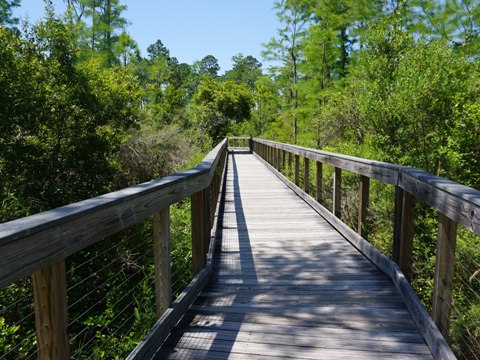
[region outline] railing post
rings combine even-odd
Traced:
[[[370,180],[367,176],[360,175],[359,192],[358,217],[358,227],[357,231],[364,239],[368,239],[368,229],[367,222],[369,202],[369,192]]]
[[[305,157],[304,158],[304,190],[308,195],[309,189],[309,175],[310,171],[309,166],[309,159]]]
[[[316,161],[316,200],[319,204],[320,203],[322,198],[323,184],[323,165],[320,161]]]
[[[295,162],[294,167],[295,165],[294,174],[294,181],[296,186],[299,186],[299,175],[300,159],[299,155],[296,155],[295,153]]]
[[[167,207],[153,214],[154,264],[156,305],[157,317],[160,317],[169,307],[171,303],[171,283],[170,250],[170,214],[169,207]]]
[[[411,276],[414,228],[414,210],[416,201],[415,197],[406,191],[397,187],[395,198],[395,222],[394,227],[393,260],[397,263],[407,279],[410,280]]]
[[[293,159],[292,154],[289,150],[288,155],[288,175],[293,174],[293,171],[292,167]]]
[[[206,254],[208,250],[208,246],[205,245],[209,240],[210,223],[209,202],[209,193],[208,188],[192,195],[191,200],[192,244],[192,268],[194,276],[203,268],[206,262]]]
[[[286,159],[286,151],[284,150],[283,149],[281,153],[282,155],[282,159],[281,172],[283,173],[285,171]]]
[[[65,263],[66,261],[62,260],[34,273],[33,278],[34,301],[38,356],[38,360],[55,359],[70,359],[70,352],[67,331],[68,320],[67,311]]]
[[[254,150],[254,143],[251,135],[248,139],[248,145],[250,152],[252,152],[253,154]]]
[[[445,215],[440,212],[439,216],[438,233],[436,255],[436,262],[434,282],[434,287],[432,307],[432,318],[436,324],[443,336],[447,339],[449,334],[451,306],[455,255],[457,224]]]
[[[336,217],[341,218],[341,204],[342,200],[341,185],[341,178],[342,172],[340,168],[335,167],[334,170],[334,176],[333,197],[333,207],[332,211],[333,213]]]

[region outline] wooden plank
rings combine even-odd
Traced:
[[[428,314],[408,282],[405,276],[400,270],[396,264],[390,261],[387,257],[343,223],[329,211],[301,190],[282,175],[270,168],[273,173],[313,208],[318,212],[351,243],[391,279],[400,293],[419,330],[431,351],[434,358],[443,359],[457,359],[433,321]]]
[[[414,231],[414,209],[416,200],[414,196],[407,192],[404,192],[403,196],[402,213],[400,228],[400,244],[398,262],[399,267],[409,281],[410,280],[412,271],[413,241]]]
[[[159,317],[167,310],[171,303],[172,294],[171,293],[171,277],[170,254],[170,216],[169,207],[168,207],[153,215],[153,234],[154,246],[153,244],[155,275],[155,284],[156,306],[157,316]]]
[[[303,188],[306,193],[310,192],[309,191],[309,181],[310,183],[309,177],[310,171],[309,164],[309,160],[308,158],[304,158],[304,186]]]
[[[295,162],[294,167],[295,165],[294,174],[294,181],[297,186],[299,185],[299,173],[300,163],[300,159],[299,155],[295,155]]]
[[[314,149],[310,149],[294,145],[278,143],[258,138],[254,138],[253,141],[270,146],[274,146],[296,155],[309,158],[311,160],[317,161],[352,172],[357,174],[366,176],[393,185],[397,185],[400,170],[404,169],[404,167],[392,164],[345,155],[332,153]]]
[[[370,183],[369,178],[362,175],[360,175],[359,192],[358,218],[358,224],[357,231],[364,239],[368,240],[368,219],[369,197],[369,191]]]
[[[436,324],[443,336],[448,339],[449,335],[451,306],[452,302],[452,295],[455,255],[457,226],[455,222],[444,215],[440,213],[439,218],[438,233],[436,255],[436,261],[433,298],[432,307],[432,318]]]
[[[70,355],[69,342],[67,332],[68,321],[67,310],[66,288],[65,267],[65,262],[61,261],[34,273],[33,278],[34,301],[38,356],[38,360],[63,359],[69,359]]]
[[[191,197],[191,217],[192,239],[192,270],[194,275],[198,274],[205,264],[206,259],[205,254],[205,247],[204,249],[205,242],[204,237],[205,233],[204,228],[205,223],[204,218],[204,211],[205,207],[204,204],[203,191],[199,191]]]
[[[316,201],[320,203],[322,201],[323,183],[323,165],[320,161],[316,161]]]
[[[403,168],[399,178],[399,186],[412,194],[419,200],[434,208],[465,228],[480,236],[480,191],[428,173],[417,169]]]
[[[341,207],[342,199],[341,180],[341,176],[342,172],[340,168],[335,167],[334,170],[333,192],[333,207],[332,212],[336,217],[341,218]]]
[[[197,167],[149,182],[31,216],[0,224],[0,250],[2,257],[0,264],[0,287],[4,287],[47,266],[63,259],[111,235],[129,227],[171,204],[189,196],[209,185],[221,154],[226,148],[226,139],[211,151]]]
[[[171,338],[167,341],[166,346],[172,345],[175,346],[175,342],[183,338],[210,340],[218,340],[251,344],[261,344],[282,345],[286,344],[297,347],[311,347],[319,349],[339,349],[367,351],[371,353],[380,352],[390,352],[400,354],[430,354],[427,348],[422,344],[397,341],[380,341],[369,339],[343,339],[336,337],[326,337],[315,334],[304,333],[300,336],[294,333],[288,334],[237,331],[218,329],[214,332],[208,329],[204,329],[192,327],[178,329],[173,333]]]

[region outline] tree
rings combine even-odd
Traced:
[[[210,136],[215,143],[226,135],[233,124],[250,119],[253,105],[253,99],[252,94],[248,88],[242,84],[238,84],[232,81],[220,81],[207,76],[202,80],[197,91],[192,100],[193,101],[192,114],[201,131]]]
[[[15,204],[0,214],[1,220],[7,220],[16,215],[12,208],[21,207],[33,213],[95,196],[111,189],[112,180],[117,168],[114,155],[127,129],[134,127],[137,121],[140,96],[140,90],[133,76],[122,70],[101,69],[95,60],[77,64],[77,47],[71,42],[73,30],[55,18],[48,18],[46,22],[38,24],[29,33],[25,41],[0,26],[0,109],[0,177],[2,200]]]
[[[20,0],[4,0],[0,1],[0,25],[9,26],[13,26],[17,24],[18,24],[18,18],[14,17],[13,16],[13,8],[21,6],[20,5]]]
[[[207,55],[201,60],[195,63],[194,66],[195,71],[200,75],[208,75],[214,78],[218,77],[218,73],[220,69],[220,67],[218,63],[218,60],[212,55]]]
[[[255,83],[258,78],[262,75],[262,64],[254,57],[250,55],[244,57],[243,53],[236,54],[232,58],[233,64],[233,68],[225,73],[224,78],[230,80],[240,83],[246,84],[253,92],[255,88]]]
[[[281,62],[282,66],[273,70],[279,72],[280,77],[284,83],[284,93],[288,95],[288,106],[291,107],[293,132],[292,139],[295,144],[297,141],[297,109],[299,105],[298,97],[299,65],[303,59],[302,52],[303,47],[302,42],[306,33],[305,27],[308,20],[308,16],[303,5],[298,0],[282,0],[275,2],[274,8],[278,10],[277,17],[284,27],[278,30],[278,38],[272,38],[268,44],[264,45],[265,49],[262,53],[265,59],[272,61],[277,61]]]
[[[476,0],[442,1],[424,0],[412,0],[410,5],[413,9],[412,20],[413,25],[412,30],[419,34],[428,38],[441,38],[449,42],[453,48],[462,50],[470,55],[477,55],[480,48],[480,1]]]

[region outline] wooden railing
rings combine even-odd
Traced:
[[[163,320],[162,326],[167,328],[181,317],[201,289],[208,281],[211,271],[207,257],[210,245],[211,231],[215,226],[215,214],[226,164],[227,142],[226,138],[212,150],[197,167],[152,181],[28,217],[0,224],[0,253],[2,257],[0,264],[0,287],[5,287],[25,277],[33,275],[34,298],[38,354],[38,359],[70,359],[67,329],[68,322],[65,271],[65,258],[85,248],[125,229],[153,215],[153,227],[155,270],[155,288],[157,313]],[[172,305],[171,301],[171,286],[169,236],[169,205],[191,196],[192,261],[194,280]],[[144,346],[137,349],[136,354],[146,353],[148,349]]]
[[[447,339],[449,330],[455,255],[456,229],[458,224],[476,235],[480,235],[480,191],[464,186],[417,169],[296,146],[254,138],[250,140],[251,150],[271,166],[280,178],[318,211],[354,245],[391,278],[399,290],[425,339],[436,358],[455,358],[444,339],[438,332],[437,327]],[[432,310],[431,319],[408,283],[411,275],[415,212],[416,202],[421,202],[438,211],[438,229]],[[366,241],[368,237],[367,215],[369,211],[370,178],[395,187],[394,221],[392,261]],[[359,186],[358,203],[358,219],[356,229],[352,229],[341,222],[342,171],[348,171],[358,175]],[[323,165],[329,165],[333,167],[332,211],[322,207]],[[310,167],[312,163],[316,165],[315,178],[316,191],[314,196],[309,196],[309,185]],[[292,171],[293,184],[282,172],[287,168]],[[301,176],[303,176],[303,189],[298,188]],[[303,174],[300,173],[301,158],[303,158]]]

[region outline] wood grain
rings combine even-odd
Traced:
[[[229,158],[222,225],[217,233],[212,279],[156,355],[155,359],[240,358],[284,358],[339,359],[354,358],[433,359],[431,354],[393,282],[338,233],[313,209],[288,188],[251,155],[232,153]],[[392,264],[385,258],[386,265]]]

